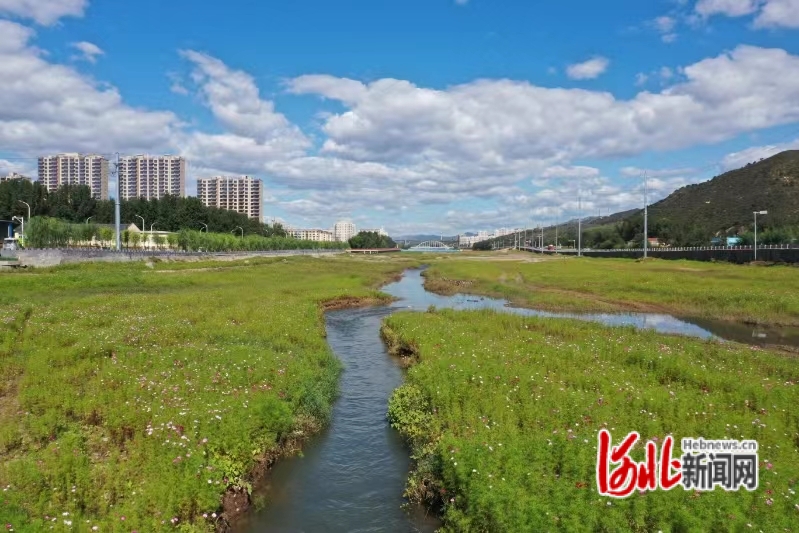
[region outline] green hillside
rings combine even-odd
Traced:
[[[730,228],[750,227],[753,223],[753,211],[768,210],[768,215],[758,219],[766,227],[785,227],[799,224],[799,150],[784,151],[772,157],[723,174],[703,183],[686,186],[676,191],[666,198],[650,207],[650,215],[653,221],[676,224],[689,222],[707,233],[723,232]]]

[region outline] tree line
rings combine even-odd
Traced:
[[[204,206],[198,197],[188,197],[166,196],[160,199],[148,200],[144,199],[126,200],[121,201],[120,210],[121,221],[124,226],[134,223],[144,231],[154,230],[175,232],[185,229],[224,233],[235,231],[239,233],[238,227],[243,229],[245,235],[259,235],[265,237],[286,237],[286,232],[280,224],[269,225],[236,212]],[[41,183],[18,178],[0,184],[0,219],[10,220],[12,216],[28,216],[28,209],[21,201],[27,202],[31,206],[30,216],[49,217],[72,223],[115,224],[115,200],[99,200],[92,198],[89,186],[65,185],[50,193]],[[143,225],[138,215],[144,218]]]
[[[150,235],[146,232],[140,232],[125,230],[120,233],[123,249],[137,249],[143,247],[150,249],[179,249],[184,251],[199,252],[259,251],[313,249],[347,249],[347,243],[337,242],[316,242],[275,235],[267,236],[252,234],[241,236],[228,233],[210,233],[202,231],[184,229],[178,232],[162,235]],[[115,232],[111,227],[94,224],[80,224],[65,222],[54,218],[37,216],[32,218],[25,226],[25,246],[31,248],[68,248],[113,247],[115,243]]]

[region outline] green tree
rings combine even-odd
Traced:
[[[380,234],[376,232],[360,232],[349,240],[350,247],[354,249],[396,248],[396,243],[389,237]]]

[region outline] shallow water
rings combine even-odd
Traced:
[[[430,306],[460,310],[489,309],[529,316],[578,318],[614,326],[625,325],[653,329],[663,333],[680,334],[703,338],[727,339],[762,345],[777,339],[781,344],[799,346],[799,331],[795,328],[764,330],[736,324],[703,320],[682,320],[669,315],[632,313],[626,314],[576,314],[547,312],[509,307],[506,301],[470,295],[441,296],[425,291],[421,269],[408,270],[401,280],[385,286],[382,290],[400,300],[387,307],[334,311],[326,313],[326,325],[329,344],[344,365],[339,398],[334,406],[331,426],[304,446],[304,456],[280,461],[270,473],[264,485],[256,490],[269,501],[262,511],[249,517],[241,530],[249,532],[433,532],[439,524],[435,518],[426,516],[423,509],[412,505],[407,511],[402,509],[404,484],[411,465],[407,448],[385,419],[389,395],[402,383],[402,370],[395,359],[388,356],[379,334],[382,319],[398,309],[424,311]]]

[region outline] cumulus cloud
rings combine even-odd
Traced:
[[[31,19],[39,24],[48,26],[53,24],[63,17],[68,16],[74,16],[78,17],[82,16],[88,4],[88,0],[0,0],[0,14],[15,16],[21,18]]]
[[[147,111],[134,108],[125,104],[118,90],[113,87],[99,86],[93,81],[69,67],[49,62],[40,50],[29,44],[35,33],[30,28],[5,20],[0,20],[0,79],[4,80],[0,98],[0,144],[7,150],[34,156],[53,151],[85,151],[106,153],[121,150],[142,151],[154,149],[162,150],[170,145],[179,126],[178,118],[170,112]]]
[[[71,46],[82,53],[76,58],[84,60],[93,64],[96,63],[97,57],[105,54],[105,52],[96,45],[92,43],[84,41],[72,43]]]
[[[773,27],[799,28],[799,1],[795,0],[767,0],[754,22],[755,27],[762,28]]]
[[[799,138],[790,142],[775,144],[752,147],[736,152],[728,154],[721,160],[721,166],[724,171],[734,170],[742,167],[750,163],[759,161],[761,159],[770,157],[786,150],[792,150],[799,149]]]
[[[594,79],[598,77],[606,71],[610,63],[608,59],[603,57],[595,57],[583,62],[567,66],[566,71],[569,78],[578,80],[589,79]]]
[[[572,89],[552,89],[510,80],[481,80],[440,90],[418,87],[404,80],[382,79],[368,84],[328,77],[325,84],[308,84],[305,76],[288,83],[291,91],[298,94],[312,93],[341,101],[348,109],[327,119],[322,128],[327,137],[321,152],[352,160],[392,162],[396,164],[434,160],[451,165],[469,163],[503,172],[515,167],[524,169],[543,160],[570,161],[576,158],[628,156],[647,150],[671,150],[728,139],[740,133],[783,124],[799,120],[799,58],[782,50],[741,46],[732,51],[682,68],[685,80],[656,93],[645,91],[628,100],[619,100],[609,93]]]
[[[795,0],[699,0],[695,7],[696,13],[701,17],[705,18],[715,15],[722,15],[730,17],[739,17],[753,14],[757,14],[754,20],[754,28],[782,27],[789,28],[799,28],[799,1]]]

